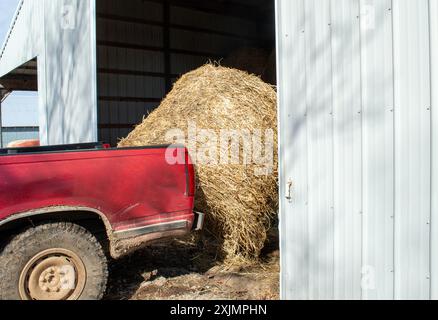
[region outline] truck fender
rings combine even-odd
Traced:
[[[94,208],[85,207],[63,206],[52,206],[54,207],[41,208],[25,212],[14,214],[5,219],[0,221],[0,227],[6,226],[8,224],[13,222],[38,216],[43,215],[57,214],[68,213],[88,213],[93,214],[99,217],[103,223],[105,227],[106,232],[110,245],[110,253],[112,257],[119,256],[114,253],[114,232],[112,227],[110,223],[105,214],[98,210]]]

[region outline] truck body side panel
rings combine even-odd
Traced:
[[[0,221],[13,215],[38,209],[61,206],[74,207],[84,207],[96,210],[105,215],[114,232],[118,232],[178,221],[187,221],[187,229],[192,227],[194,219],[193,209],[194,197],[189,193],[187,174],[193,169],[185,161],[186,153],[185,149],[175,149],[173,161],[178,160],[176,164],[166,161],[167,148],[148,148],[146,149],[122,149],[14,155],[0,157]],[[194,179],[193,174],[190,179]]]

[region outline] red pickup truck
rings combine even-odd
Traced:
[[[204,216],[194,212],[195,174],[187,149],[177,146],[164,146],[141,148],[111,149],[99,143],[62,146],[7,149],[0,150],[0,299],[37,300],[56,300],[99,299],[103,297],[106,287],[108,273],[106,257],[119,258],[155,240],[183,235],[202,228]],[[173,161],[168,161],[171,154]]]

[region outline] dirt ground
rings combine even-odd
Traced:
[[[245,267],[227,267],[216,258],[217,251],[211,246],[202,241],[197,241],[173,240],[151,246],[118,261],[112,261],[110,265],[110,278],[106,299],[111,300],[248,300],[274,300],[279,299],[279,260],[278,237],[273,236],[267,244],[261,258],[261,262]]]

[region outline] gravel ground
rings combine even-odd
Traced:
[[[174,240],[149,247],[121,260],[110,262],[110,279],[106,299],[111,300],[247,300],[274,300],[279,299],[279,264],[278,237],[274,237],[267,245],[262,255],[262,262],[244,267],[234,267],[226,266],[217,259],[216,252],[211,246],[199,241],[194,245],[192,241]]]

